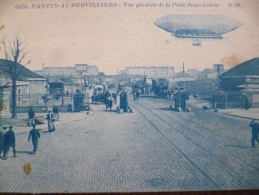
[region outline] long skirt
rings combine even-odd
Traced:
[[[49,120],[48,121],[48,130],[51,132],[55,130],[54,123],[51,119]]]

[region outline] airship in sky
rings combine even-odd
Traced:
[[[154,22],[155,25],[170,33],[177,38],[190,38],[194,40],[211,39],[222,39],[224,34],[234,30],[242,24],[240,22],[230,17],[221,15],[167,15],[160,18]]]

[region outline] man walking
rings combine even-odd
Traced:
[[[11,126],[9,126],[9,130],[4,136],[4,140],[5,144],[4,151],[3,159],[6,160],[8,156],[8,153],[11,147],[13,150],[13,157],[17,157],[16,155],[15,142],[16,144],[15,134],[13,130],[13,127]]]
[[[31,125],[35,124],[35,118],[34,120],[35,116],[35,113],[31,107],[29,111],[28,110],[29,121],[29,125]]]
[[[0,130],[0,157],[2,153],[3,152],[5,147],[5,143],[3,142],[5,142],[4,137],[5,132],[6,134],[7,126],[3,126],[3,130]]]
[[[33,154],[37,154],[36,153],[38,146],[38,141],[40,137],[40,133],[38,129],[34,128],[36,127],[35,123],[33,126],[33,129],[30,131],[28,139],[28,143],[30,141],[30,137],[32,139],[33,149]]]
[[[255,148],[255,140],[259,143],[258,135],[259,131],[259,125],[256,121],[255,123],[255,120],[252,120],[249,125],[250,128],[251,126],[252,130],[252,135],[251,142],[252,148]]]

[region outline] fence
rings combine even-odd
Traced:
[[[53,107],[58,107],[60,113],[61,112],[67,112],[72,110],[72,105],[76,102],[72,100],[74,99],[73,94],[65,95],[51,95],[35,94],[27,95],[29,94],[17,94],[16,99],[17,103],[16,101],[17,106],[16,107],[17,113],[25,113],[32,107],[35,112],[40,113],[48,112],[53,110]],[[83,102],[89,104],[90,102],[89,98],[90,99],[88,94],[86,94]],[[9,106],[9,110],[11,110],[12,100],[11,94],[8,102]]]
[[[251,101],[249,100],[251,99],[250,96],[246,96],[239,93],[224,93],[222,94],[218,94],[211,96],[210,102],[211,106],[211,108],[218,108],[222,109],[233,108],[248,108],[252,107]]]

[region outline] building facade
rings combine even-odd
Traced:
[[[46,90],[47,83],[45,78],[39,75],[23,66],[19,64],[16,64],[16,69],[18,70],[16,76],[16,101],[17,113],[19,108],[25,108],[31,106],[36,106],[42,103],[42,96],[46,94],[47,92],[47,88]],[[11,62],[12,61],[5,60],[1,59],[3,60],[0,60],[0,67],[3,71],[0,71],[0,86],[4,89],[1,97],[4,105],[3,108],[3,113],[8,115],[11,110],[12,104],[12,84],[9,73],[4,71],[10,66]]]
[[[136,67],[126,67],[124,73],[124,74],[129,75],[144,75],[149,78],[173,78],[174,76],[174,68],[171,66],[161,66],[163,67],[155,66],[150,67],[146,66],[140,66]]]
[[[40,71],[36,71],[43,76],[50,77],[61,77],[80,78],[89,75],[98,75],[99,71],[97,67],[98,66],[92,66],[85,64],[77,64],[73,67],[42,67],[44,68]]]
[[[228,94],[233,93],[237,93],[247,97],[249,99],[247,99],[251,107],[259,107],[259,58],[254,58],[250,60],[249,60],[237,65],[231,69],[225,72],[219,76],[219,81],[220,89],[226,93]]]

